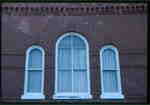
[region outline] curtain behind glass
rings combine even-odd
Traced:
[[[102,55],[103,59],[103,65],[104,69],[116,70],[116,65],[117,67],[116,62],[116,56],[114,51],[110,49],[106,49],[103,53],[103,57]]]
[[[83,44],[82,47],[82,48],[77,47],[79,46],[74,47],[73,52],[73,78],[74,76],[73,81],[74,89],[73,87],[74,92],[87,92],[88,90],[88,86],[87,75],[87,71],[86,56],[86,49],[84,48],[85,46],[83,48]],[[77,42],[79,42],[78,40]]]
[[[84,69],[84,70],[87,68],[86,59],[87,61],[86,56],[86,49],[84,48],[77,48],[75,49],[74,47],[73,52],[73,68],[76,69],[82,69],[80,70]]]
[[[72,90],[72,70],[71,72],[72,66],[72,60],[71,56],[72,58],[71,45],[71,36],[67,36],[69,37],[65,37],[64,40],[63,38],[59,44],[58,51],[58,75],[57,73],[58,77],[57,85],[58,87],[58,92],[71,92]]]
[[[72,42],[73,46],[72,44],[73,48],[86,48],[85,44],[83,40],[77,36],[72,36]]]
[[[58,55],[58,92],[71,92],[72,90],[72,70],[71,72],[72,65],[71,52],[71,48],[59,48]]]
[[[59,48],[58,55],[58,70],[67,70],[65,69],[70,70],[71,70],[72,66],[72,61],[71,56],[72,58],[71,48]]]
[[[107,71],[103,71],[103,78],[104,88],[104,92],[117,92],[118,91],[117,80],[117,72],[115,71],[109,71],[105,70]]]
[[[32,71],[34,70],[28,72],[28,92],[40,92],[41,90],[41,71]]]
[[[37,50],[39,49],[35,49],[30,52],[29,61],[29,65],[27,66],[32,67],[41,67],[42,61],[42,55],[41,51]]]
[[[76,92],[80,92],[78,93],[83,92],[88,92],[88,87],[87,78],[87,74],[86,70],[75,70],[73,73],[73,78],[74,76],[73,81],[73,88],[74,86],[73,91]]]

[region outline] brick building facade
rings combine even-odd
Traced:
[[[122,4],[100,3],[79,3],[75,4],[71,3],[48,3],[39,3],[35,4],[29,3],[21,3],[17,4],[13,3],[9,4],[5,3],[6,4],[2,4],[2,37],[2,68],[1,72],[2,78],[2,100],[6,102],[13,101],[24,101],[21,97],[24,93],[25,74],[26,54],[27,49],[34,45],[39,46],[44,49],[45,54],[44,75],[44,94],[45,98],[41,100],[47,102],[55,101],[54,97],[53,99],[55,88],[56,68],[55,64],[56,48],[56,43],[58,39],[62,36],[67,33],[77,33],[84,37],[87,41],[89,46],[89,63],[90,89],[90,93],[92,97],[85,101],[102,102],[111,102],[112,99],[102,99],[101,97],[102,91],[101,84],[101,67],[100,52],[103,47],[108,45],[115,46],[118,50],[119,55],[120,73],[122,94],[125,96],[121,99],[114,99],[113,102],[118,102],[128,103],[133,102],[137,103],[139,102],[146,103],[147,95],[147,28],[147,21],[146,4]],[[71,99],[65,101],[71,101]],[[79,100],[79,102],[83,100]]]

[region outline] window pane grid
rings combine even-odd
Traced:
[[[65,91],[70,92],[74,92],[72,93],[77,92],[77,93],[86,92],[87,90],[87,82],[86,84],[87,78],[87,72],[86,55],[86,48],[84,43],[81,39],[75,36],[71,36],[70,40],[68,44],[70,44],[70,47],[66,48],[66,46],[69,46],[69,45],[58,47],[58,71],[61,72],[59,71],[71,73],[70,76],[71,77],[67,79],[69,79],[71,83],[67,82],[67,84],[71,84],[70,91],[68,90],[70,89],[66,90],[61,90],[61,86],[59,84],[65,85],[66,81],[60,81],[62,82],[61,84],[59,79],[58,82],[59,82],[58,85],[58,90],[63,92]],[[63,65],[66,60],[67,58],[68,63],[66,63],[66,68],[64,67],[63,69]],[[59,55],[63,52],[61,51],[64,51],[64,55]],[[67,57],[62,57],[65,55]],[[66,39],[62,40],[63,41],[66,41],[64,40]],[[80,42],[81,40],[83,42]],[[60,78],[62,77],[57,77]],[[80,41],[78,40],[80,39]],[[62,43],[64,42],[60,42]],[[63,78],[65,78],[64,76]],[[67,53],[68,52],[70,53]],[[63,89],[63,86],[62,87]]]

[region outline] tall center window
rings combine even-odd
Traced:
[[[75,99],[90,98],[90,92],[89,73],[89,68],[88,49],[88,44],[84,37],[76,33],[71,32],[64,35],[57,41],[56,46],[56,78],[55,89],[55,93],[54,98],[63,99]]]

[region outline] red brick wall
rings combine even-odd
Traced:
[[[59,16],[50,14],[45,16],[32,16],[34,15],[19,16],[9,15],[4,13],[2,16],[2,84],[2,99],[7,100],[12,99],[16,100],[20,100],[21,95],[23,94],[24,80],[25,59],[25,55],[26,49],[33,45],[39,45],[44,48],[46,54],[45,57],[45,74],[44,89],[46,100],[51,100],[54,92],[55,62],[55,45],[58,38],[65,33],[72,31],[77,32],[85,36],[89,43],[90,55],[90,65],[91,87],[91,92],[94,100],[104,101],[99,98],[101,93],[100,82],[100,68],[99,51],[104,45],[111,44],[115,45],[118,48],[120,56],[121,76],[123,93],[125,96],[124,102],[146,102],[147,90],[147,52],[147,15],[138,13],[136,14],[122,14],[118,15],[114,14],[108,15],[90,15],[83,16],[79,15],[77,16],[69,15],[64,16],[59,14]],[[57,6],[58,5],[52,5]]]

